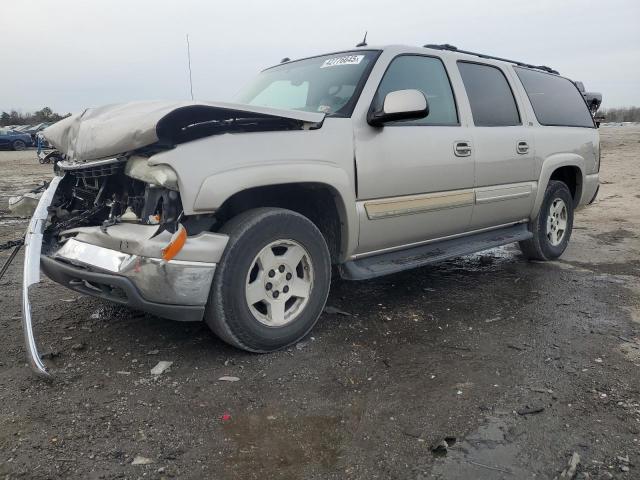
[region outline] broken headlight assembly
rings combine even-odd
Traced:
[[[174,191],[178,191],[178,185],[177,176],[174,170],[170,167],[166,165],[158,165],[152,166],[148,164],[148,158],[141,156],[133,156],[126,162],[124,173],[130,177],[152,185],[161,186]]]
[[[168,230],[173,232],[177,227],[179,218],[182,213],[182,206],[175,172],[169,167],[164,165],[148,167],[146,157],[137,156],[128,159],[124,157],[80,164],[65,163],[61,162],[58,167],[65,175],[57,191],[53,204],[49,209],[51,221],[49,231],[56,234],[79,227],[98,226],[104,228],[119,223],[161,224]]]

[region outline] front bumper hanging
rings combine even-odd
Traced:
[[[29,286],[40,282],[40,257],[44,231],[48,217],[48,208],[51,204],[58,186],[63,177],[57,176],[52,179],[48,188],[42,195],[28,226],[25,238],[22,295],[22,321],[28,360],[31,367],[38,374],[46,377],[50,376],[39,355],[34,337],[29,296]]]
[[[212,232],[202,232],[189,238],[175,259],[167,260],[158,257],[171,236],[168,232],[150,235],[150,231],[159,228],[143,225],[121,224],[111,226],[105,233],[100,227],[87,227],[66,231],[76,236],[63,240],[61,245],[43,255],[41,251],[49,214],[48,209],[52,202],[63,176],[56,176],[42,195],[31,219],[25,237],[25,251],[22,293],[22,321],[29,364],[36,373],[47,377],[51,376],[41,359],[35,342],[28,288],[40,281],[41,270],[51,279],[72,290],[145,311],[161,317],[183,321],[201,321],[205,310],[215,270],[228,241],[228,236]]]

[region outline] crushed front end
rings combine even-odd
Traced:
[[[40,280],[40,268],[53,280],[77,292],[95,296],[175,320],[192,321],[202,319],[216,267],[228,242],[228,236],[215,232],[220,226],[211,208],[207,214],[184,215],[180,191],[180,180],[175,170],[153,156],[206,137],[234,133],[316,129],[322,126],[325,114],[219,102],[153,102],[132,102],[87,109],[53,124],[42,132],[43,136],[60,154],[54,168],[56,175],[40,199],[26,233],[23,290],[23,324],[29,361],[35,372],[46,375],[46,369],[39,357],[34,339],[29,299],[29,288]],[[189,158],[185,158],[184,173],[189,167]],[[183,197],[196,194],[185,189]]]
[[[149,166],[145,155],[133,155],[87,162],[61,161],[56,166],[56,176],[43,196],[30,223],[26,238],[23,296],[23,322],[30,363],[37,372],[46,374],[46,370],[39,357],[34,339],[28,295],[30,286],[38,282],[40,268],[51,279],[73,290],[151,313],[158,316],[183,321],[199,321],[203,316],[216,266],[228,241],[226,236],[212,232],[215,222],[214,216],[184,216],[176,174],[168,165]]]

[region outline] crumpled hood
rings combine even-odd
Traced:
[[[229,132],[307,129],[320,128],[325,117],[323,113],[308,112],[220,102],[193,102],[146,101],[109,105],[88,109],[81,113],[70,116],[43,130],[42,134],[50,143],[73,160],[89,161],[113,156],[158,143],[168,147],[207,136]]]

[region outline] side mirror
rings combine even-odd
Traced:
[[[382,109],[376,111],[370,109],[367,119],[368,123],[373,126],[382,126],[387,122],[403,120],[411,120],[425,118],[429,113],[429,106],[426,97],[421,91],[413,89],[390,91],[385,97]]]

